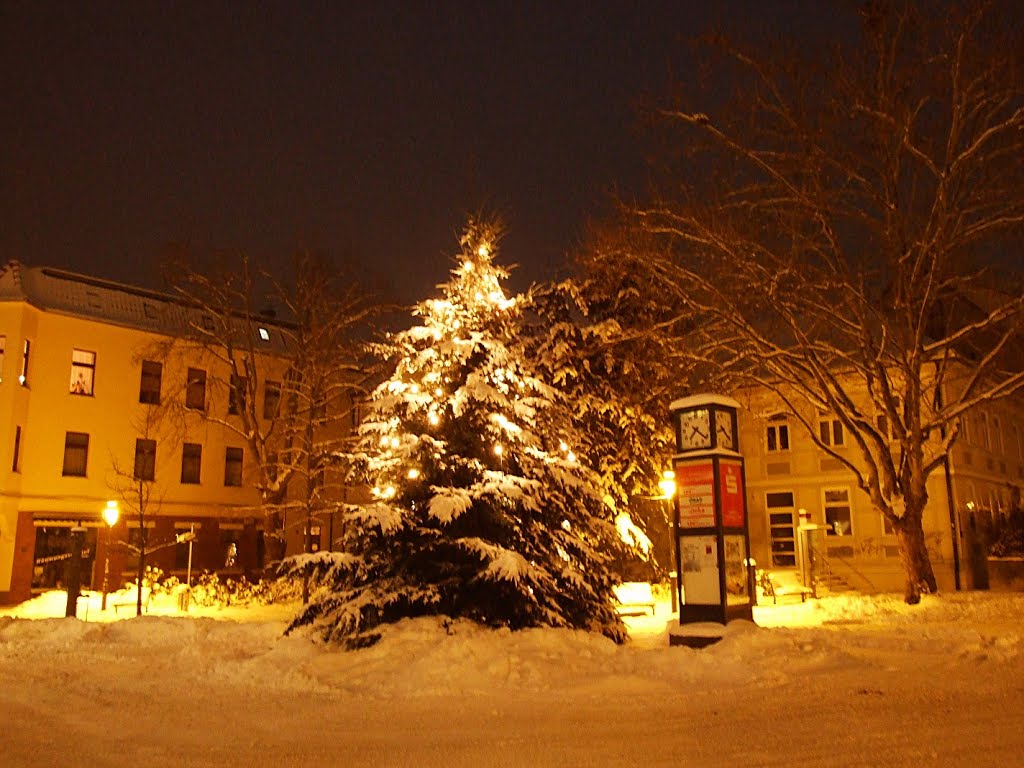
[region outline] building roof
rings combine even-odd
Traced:
[[[171,336],[194,335],[197,328],[213,329],[212,314],[203,308],[167,294],[63,270],[46,267],[27,267],[13,259],[0,269],[0,301],[23,301],[41,310],[52,311]],[[289,326],[276,320],[260,317],[254,322],[268,330],[269,340],[260,340],[268,352],[284,352],[285,346],[281,330]],[[240,321],[245,317],[239,313]]]

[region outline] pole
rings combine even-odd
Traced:
[[[192,522],[190,530],[191,537],[190,535],[188,555],[186,581],[186,585],[189,589],[191,585],[191,574],[193,558],[193,547],[195,535],[194,530],[195,525]]]
[[[108,525],[107,530],[108,531],[105,544],[104,555],[104,569],[102,590],[101,611],[105,611],[107,607],[107,601],[109,586],[109,552],[111,540],[111,526]]]
[[[84,540],[85,528],[80,526],[71,528],[71,556],[67,570],[67,592],[66,617],[75,617],[77,613],[77,600],[80,594],[82,549]]]

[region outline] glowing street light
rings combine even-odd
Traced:
[[[107,526],[107,539],[105,548],[104,571],[102,591],[101,610],[106,610],[109,585],[109,557],[111,542],[111,535],[112,529],[119,519],[119,506],[117,500],[108,500],[102,514],[103,519]]]
[[[677,491],[674,470],[665,470],[658,484],[661,494],[660,499],[665,500],[670,524],[672,523],[672,503]],[[671,610],[675,613],[678,607],[677,594],[677,585],[674,581],[678,579],[678,567],[676,546],[674,544],[671,548],[673,567],[672,578],[674,582],[671,589]]]

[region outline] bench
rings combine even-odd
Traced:
[[[801,584],[797,583],[785,583],[777,584],[773,578],[770,572],[762,570],[758,572],[758,586],[760,586],[765,596],[771,596],[773,600],[773,604],[777,604],[778,598],[781,597],[800,595],[801,602],[805,602],[808,596],[812,596],[814,593],[812,589]]]
[[[655,615],[656,602],[653,595],[651,584],[646,582],[626,582],[614,587],[615,597],[618,603],[617,610],[622,616],[633,616],[644,615],[649,611],[651,616]]]
[[[108,602],[115,609],[115,613],[119,614],[121,608],[136,609],[138,602],[138,594],[135,590],[124,594],[115,599]],[[142,608],[143,612],[148,612],[152,593],[149,588],[143,588],[142,593]]]

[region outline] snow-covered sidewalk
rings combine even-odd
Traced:
[[[1024,748],[1021,720],[1024,701],[1024,595],[975,593],[929,597],[912,609],[893,596],[841,597],[757,609],[757,624],[731,624],[721,643],[701,651],[666,645],[667,606],[659,605],[656,617],[630,618],[633,643],[620,647],[599,636],[567,631],[490,632],[464,622],[406,621],[390,629],[380,644],[352,654],[325,647],[307,635],[281,635],[294,607],[211,609],[181,615],[174,604],[155,602],[150,614],[135,620],[90,610],[89,621],[38,617],[63,614],[62,594],[55,592],[0,615],[0,719],[5,725],[0,764],[6,766],[284,766],[309,764],[377,766],[732,766],[739,765],[1002,766],[1019,764]]]

